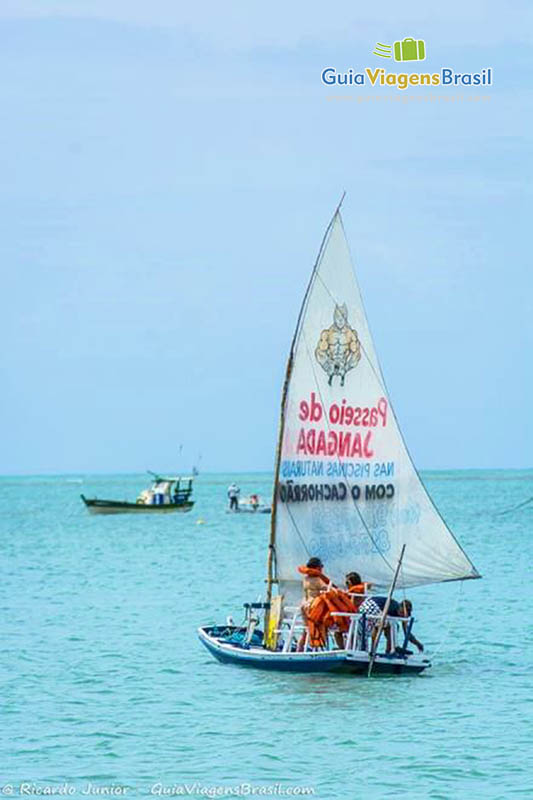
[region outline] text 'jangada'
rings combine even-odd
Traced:
[[[367,68],[362,72],[357,72],[352,68],[344,72],[339,72],[334,68],[329,67],[322,70],[321,77],[322,83],[328,86],[349,86],[394,87],[401,91],[411,87],[460,86],[493,86],[493,72],[492,67],[483,68],[480,72],[459,73],[450,68],[442,68],[439,72],[429,73],[403,73],[389,72],[382,68]]]
[[[348,404],[345,398],[340,404],[334,403],[325,409],[317,399],[316,394],[312,392],[309,399],[300,400],[298,418],[304,424],[300,429],[296,444],[296,455],[301,456],[315,456],[361,458],[373,458],[372,430],[362,432],[350,429],[361,427],[369,429],[387,426],[388,403],[385,397],[379,397],[374,406],[356,406]],[[326,424],[327,430],[314,426],[321,423]],[[342,426],[343,430],[338,431],[334,428]]]

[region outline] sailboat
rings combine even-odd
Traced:
[[[480,578],[478,572],[435,507],[411,459],[391,405],[362,302],[341,217],[341,200],[326,230],[300,310],[290,350],[282,392],[280,425],[276,454],[271,525],[267,556],[266,598],[245,605],[244,622],[199,627],[199,639],[219,661],[257,668],[299,672],[345,672],[368,675],[379,673],[419,673],[432,665],[426,654],[408,650],[414,618],[406,613],[401,619],[392,615],[393,593],[434,583]],[[314,646],[301,613],[302,577],[298,569],[312,557],[320,559],[333,586],[344,586],[344,575],[354,569],[372,586],[372,594],[387,595],[379,613],[364,613],[365,602],[356,611],[333,614],[337,623],[343,618],[341,642],[332,625],[320,646]],[[379,646],[382,631],[387,633],[387,651]]]

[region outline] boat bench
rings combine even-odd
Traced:
[[[283,645],[282,652],[290,652],[293,642],[296,633],[302,633],[308,629],[301,618],[301,606],[286,606],[279,626],[275,631],[279,634],[284,633],[284,627],[289,626],[288,635]],[[360,631],[357,623],[361,620],[377,621],[381,619],[381,614],[370,615],[365,613],[337,612],[330,612],[333,617],[347,617],[352,622],[346,636],[345,650],[351,650],[355,649]],[[385,619],[385,624],[390,624],[393,649],[396,645],[396,636],[400,623],[407,623],[407,628],[404,635],[403,648],[406,648],[414,620],[414,617],[403,618],[388,616]],[[366,630],[361,631],[363,649],[366,649]],[[308,632],[304,646],[304,651],[308,651]]]

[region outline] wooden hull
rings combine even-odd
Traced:
[[[213,627],[203,627],[198,629],[198,635],[202,643],[219,662],[246,667],[284,672],[350,674],[364,676],[368,674],[369,656],[368,652],[339,650],[282,653],[269,651],[261,647],[251,647],[247,649],[225,642],[213,634]],[[431,666],[428,659],[415,655],[404,658],[391,658],[380,654],[375,659],[372,674],[386,674],[390,675],[417,674]]]
[[[177,504],[148,505],[118,501],[94,499],[88,499],[81,495],[81,498],[91,514],[109,514],[132,513],[136,514],[143,513],[162,514],[176,512],[187,512],[191,510],[194,504],[193,500]]]

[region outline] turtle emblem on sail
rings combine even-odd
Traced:
[[[345,303],[341,306],[336,304],[333,319],[333,325],[321,332],[319,341],[315,351],[317,361],[329,377],[328,384],[332,385],[334,376],[340,376],[340,385],[344,386],[346,374],[358,364],[361,356],[361,349],[359,340],[356,330],[350,327],[348,323],[348,311]]]

